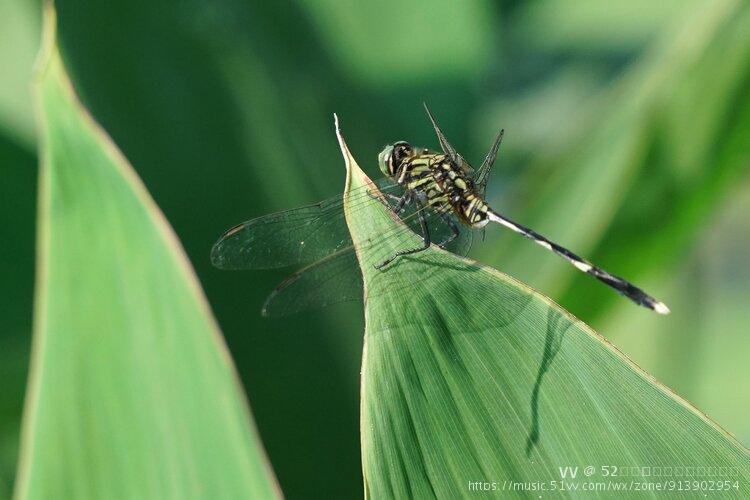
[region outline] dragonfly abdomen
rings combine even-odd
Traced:
[[[476,228],[483,228],[489,221],[489,207],[482,198],[474,193],[469,193],[464,197],[461,209],[461,217],[464,222],[469,225]]]

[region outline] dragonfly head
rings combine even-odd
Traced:
[[[392,178],[395,177],[400,167],[403,160],[413,155],[413,149],[411,145],[404,141],[400,141],[384,148],[379,155],[379,167],[382,173],[387,176]]]

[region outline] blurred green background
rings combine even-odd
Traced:
[[[191,0],[156,2],[138,0],[95,3],[71,0],[57,2],[60,36],[66,62],[84,102],[130,160],[182,240],[217,315],[247,391],[260,433],[286,496],[358,497],[362,493],[359,451],[359,367],[363,325],[361,304],[346,304],[281,320],[264,320],[258,313],[265,296],[289,271],[230,273],[214,270],[207,259],[211,245],[224,229],[244,219],[332,196],[343,189],[344,168],[333,133],[332,113],[337,111],[351,149],[362,166],[375,176],[376,155],[384,144],[399,139],[434,147],[436,141],[420,105],[427,100],[452,143],[469,159],[478,163],[499,127],[507,131],[487,196],[497,209],[641,285],[673,308],[666,319],[634,306],[541,249],[495,228],[473,250],[473,256],[537,287],[598,330],[646,370],[711,416],[746,445],[750,445],[750,380],[748,323],[750,319],[750,176],[750,5],[738,0],[685,0],[600,2],[593,0],[475,1],[470,2],[395,0],[376,2]],[[31,333],[37,160],[29,84],[39,36],[40,6],[38,1],[0,0],[0,336],[0,496],[9,496],[13,482]]]

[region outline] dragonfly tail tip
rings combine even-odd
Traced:
[[[663,303],[659,301],[658,301],[654,304],[653,309],[654,311],[660,314],[665,315],[669,314],[671,312],[669,308]]]

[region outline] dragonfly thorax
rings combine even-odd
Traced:
[[[399,165],[396,181],[408,191],[414,194],[422,204],[440,213],[452,213],[463,223],[473,227],[483,227],[488,221],[488,212],[489,208],[478,191],[471,176],[459,167],[444,154],[440,154],[428,152],[420,152],[402,160]]]

